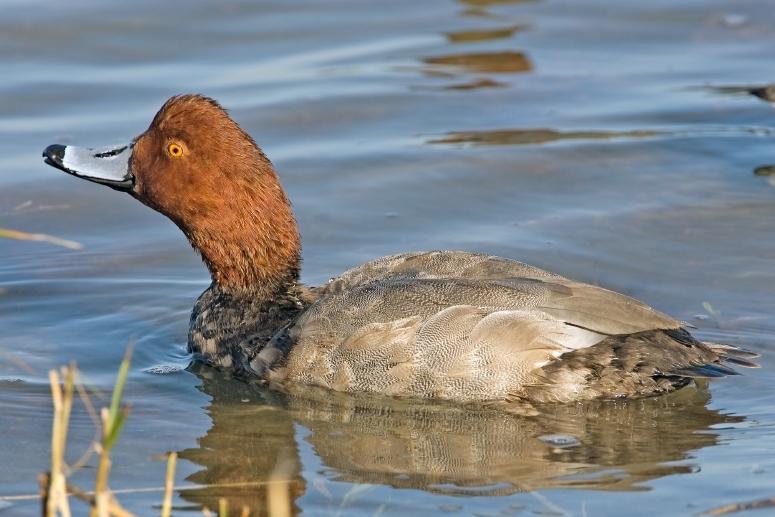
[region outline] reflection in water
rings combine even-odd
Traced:
[[[519,73],[531,71],[533,66],[526,54],[516,51],[503,51],[499,52],[466,53],[424,58],[423,61],[430,66],[428,72],[444,72],[443,67],[458,67],[466,71],[476,73]]]
[[[448,40],[452,43],[463,43],[490,40],[509,38],[513,36],[515,32],[525,30],[526,26],[514,26],[505,28],[484,30],[474,30],[451,32],[446,33]]]
[[[463,3],[471,6],[478,7],[485,7],[493,5],[505,4],[509,4],[530,3],[536,0],[459,0]]]
[[[463,14],[474,15],[479,15],[479,16],[488,14],[487,9],[488,7],[496,5],[509,4],[530,3],[536,0],[459,0],[469,8]]]
[[[328,470],[321,475],[338,480],[419,489],[435,493],[503,495],[547,488],[580,488],[606,490],[647,490],[643,483],[666,475],[694,472],[692,464],[676,464],[697,449],[717,444],[718,437],[710,429],[717,424],[743,421],[742,417],[730,416],[705,408],[710,398],[707,389],[690,387],[665,397],[622,403],[603,402],[580,405],[541,407],[539,416],[525,417],[492,410],[474,409],[453,405],[340,394],[316,388],[296,387],[283,396],[269,390],[226,379],[211,369],[198,366],[203,391],[214,398],[208,410],[214,423],[197,448],[183,451],[179,455],[203,467],[188,480],[204,484],[266,481],[282,456],[292,454],[291,496],[297,499],[308,487],[300,474],[299,445],[294,442],[294,423],[310,431],[305,440]],[[233,509],[247,505],[259,512],[266,511],[266,487],[250,485],[227,488],[212,487],[181,492],[182,497],[196,504],[214,507],[219,496],[228,498]],[[546,439],[546,435],[558,435],[562,440]],[[314,486],[323,480],[307,480]]]
[[[451,90],[470,90],[486,88],[503,88],[508,86],[507,84],[489,79],[480,79],[469,82],[452,84],[444,87],[442,89]]]
[[[510,129],[483,131],[451,132],[440,138],[429,140],[428,144],[468,144],[480,146],[489,145],[523,145],[548,143],[563,140],[607,140],[623,138],[645,138],[659,136],[664,132],[643,130],[639,131],[560,131],[543,128],[533,129]]]
[[[534,68],[532,62],[524,52],[504,49],[499,51],[489,50],[482,52],[470,52],[428,57],[422,59],[425,73],[432,76],[456,76],[462,73],[485,74],[509,74],[530,72]],[[474,29],[451,31],[444,33],[451,44],[473,44],[511,38],[516,32],[527,30],[529,26],[517,24],[505,27]],[[506,87],[507,83],[488,78],[477,77],[463,82],[445,86],[440,89],[461,91],[487,88]],[[470,8],[463,14],[487,15],[486,7],[493,4],[519,3],[525,0],[469,0],[464,1]]]
[[[217,509],[220,497],[228,499],[230,507],[237,513],[246,506],[252,509],[251,515],[267,515],[268,487],[265,483],[277,466],[287,461],[291,462],[290,469],[294,474],[290,476],[289,491],[293,501],[305,492],[305,481],[298,475],[300,468],[291,415],[283,409],[284,399],[268,390],[262,390],[248,384],[224,377],[221,373],[202,365],[191,365],[203,381],[201,389],[213,399],[207,411],[213,423],[207,434],[198,440],[199,447],[179,451],[179,457],[204,467],[188,477],[187,481],[210,486],[201,489],[180,491],[181,497],[200,506]]]

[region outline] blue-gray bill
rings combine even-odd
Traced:
[[[48,146],[43,152],[44,162],[77,177],[105,185],[120,191],[131,191],[134,186],[134,178],[130,168],[130,162],[132,154],[133,144],[93,149],[55,144]]]

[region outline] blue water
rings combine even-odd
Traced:
[[[294,511],[314,515],[691,515],[725,504],[775,496],[775,239],[775,180],[752,172],[775,161],[775,109],[735,89],[775,81],[772,69],[775,10],[761,0],[668,2],[453,0],[275,2],[4,2],[0,29],[0,227],[50,234],[82,243],[78,251],[36,242],[0,241],[0,515],[34,515],[38,510],[36,475],[48,467],[51,408],[47,370],[75,360],[99,404],[106,404],[125,346],[135,344],[126,398],[133,408],[114,455],[111,485],[124,506],[140,515],[158,514],[165,467],[158,455],[179,451],[175,504],[180,514],[216,507],[219,497],[266,514],[268,479],[285,478]],[[315,284],[366,260],[389,253],[422,249],[466,249],[512,257],[629,294],[694,325],[702,339],[733,343],[760,352],[762,368],[655,400],[548,408],[537,418],[313,392],[287,397],[231,381],[208,369],[186,371],[185,343],[189,309],[210,279],[175,225],[123,194],[73,179],[41,163],[40,151],[52,142],[93,146],[124,142],[143,131],[168,95],[197,91],[216,97],[272,158],[293,204],[304,238],[304,281]],[[94,437],[94,426],[83,406],[75,407],[67,457],[77,461]],[[71,480],[85,489],[93,486],[93,458]]]

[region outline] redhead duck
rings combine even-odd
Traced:
[[[344,392],[366,392],[477,403],[501,401],[507,404],[651,396],[678,389],[698,377],[720,377],[737,373],[728,364],[753,367],[756,354],[728,345],[702,342],[691,336],[682,323],[627,296],[508,259],[458,251],[415,252],[381,258],[348,271],[320,288],[299,284],[300,238],[291,208],[270,160],[216,101],[200,95],[183,95],[170,98],[155,116],[148,129],[126,146],[96,149],[51,144],[43,153],[45,162],[72,175],[125,192],[171,219],[183,232],[208,267],[213,282],[194,303],[187,346],[195,358],[245,377],[271,382],[312,384]]]

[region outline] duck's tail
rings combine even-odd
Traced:
[[[758,368],[760,365],[750,360],[759,356],[760,354],[744,349],[730,345],[704,341],[700,342],[713,352],[717,357],[715,361],[698,364],[692,364],[681,368],[669,370],[669,374],[682,377],[695,378],[715,378],[733,375],[739,375],[739,373],[727,364],[749,368]]]
[[[731,345],[704,341],[706,342],[702,342],[721,357],[722,361],[739,366],[749,368],[757,368],[761,365],[750,360],[760,357],[758,353]]]

